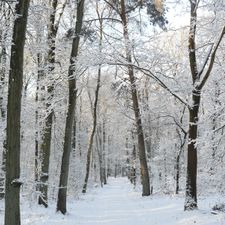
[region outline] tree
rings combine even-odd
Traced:
[[[190,1],[191,6],[190,9],[191,13],[191,18],[189,34],[189,61],[191,73],[192,81],[192,86],[191,93],[192,102],[189,104],[184,100],[175,92],[168,85],[162,77],[158,76],[148,69],[132,64],[133,68],[141,70],[145,74],[150,77],[154,79],[157,83],[188,108],[189,114],[189,133],[187,165],[186,190],[186,197],[184,209],[186,210],[193,209],[197,208],[197,149],[196,140],[198,136],[198,124],[200,103],[201,97],[201,93],[210,75],[214,65],[215,59],[216,54],[224,35],[225,31],[225,27],[222,28],[222,31],[218,38],[218,40],[212,44],[209,44],[210,47],[207,55],[205,60],[201,63],[201,57],[197,61],[196,50],[197,52],[196,43],[197,17],[197,10],[199,5],[199,1]],[[128,64],[121,63],[121,65],[130,66],[132,63],[126,63]],[[198,69],[198,65],[202,65],[200,69]]]
[[[99,93],[101,85],[101,63],[98,67],[98,72],[97,83],[95,93],[95,98],[93,108],[93,125],[91,133],[89,140],[88,147],[87,155],[86,168],[86,172],[82,193],[86,193],[89,176],[91,160],[91,156],[93,147],[94,137],[96,132],[97,120],[97,111],[98,105]],[[96,8],[96,9],[100,26],[99,50],[101,52],[102,45],[103,31],[103,19],[102,21],[104,11],[104,9],[100,15],[100,12],[98,10],[98,2]],[[102,170],[101,165],[102,167],[101,162],[100,155],[99,153],[100,171]],[[99,148],[98,151],[100,151]]]
[[[40,154],[41,162],[40,185],[40,193],[38,203],[47,207],[48,205],[48,188],[49,166],[49,162],[51,146],[52,127],[53,121],[53,117],[54,113],[52,107],[52,103],[54,95],[54,80],[49,79],[51,83],[47,87],[47,92],[46,113],[47,115],[43,129],[41,132],[42,136],[42,140],[40,146]],[[48,30],[48,35],[47,40],[48,44],[48,48],[46,64],[45,66],[47,67],[46,76],[50,77],[54,70],[55,66],[55,60],[56,38],[57,34],[61,17],[65,8],[66,2],[63,3],[61,11],[57,20],[56,17],[56,13],[58,2],[58,0],[51,0],[50,2],[52,9],[50,16]],[[38,79],[44,79],[44,74],[40,74],[42,75],[38,75]]]
[[[23,84],[23,68],[24,50],[26,29],[28,13],[29,4],[30,0],[21,0],[16,2],[16,9],[15,11],[17,16],[15,19],[13,30],[13,34],[11,51],[10,66],[9,80],[8,93],[7,116],[7,124],[6,147],[7,150],[6,155],[6,167],[5,202],[5,225],[20,225],[20,188],[21,184],[20,177],[20,129],[21,107],[21,99]]]
[[[189,61],[192,79],[192,104],[188,107],[189,111],[189,133],[187,167],[186,190],[186,196],[184,208],[186,210],[191,210],[197,208],[197,148],[196,141],[198,134],[198,128],[199,110],[202,90],[206,83],[210,75],[214,65],[216,53],[220,44],[225,33],[225,26],[224,26],[220,35],[217,42],[212,45],[206,58],[200,70],[198,67],[198,63],[196,55],[196,41],[197,19],[197,10],[199,5],[199,1],[195,0],[191,0],[190,3],[190,12],[191,20],[190,18],[189,43]]]
[[[101,69],[99,65],[98,74],[97,83],[95,93],[95,99],[93,107],[93,125],[89,141],[88,146],[87,156],[86,167],[86,173],[83,187],[82,192],[82,193],[86,193],[88,180],[89,176],[91,160],[91,155],[93,147],[94,137],[96,131],[97,119],[97,110],[99,94],[101,78]]]
[[[133,48],[128,27],[129,23],[128,21],[129,15],[133,12],[138,8],[143,8],[144,6],[147,10],[147,14],[149,17],[149,22],[154,25],[158,24],[161,28],[165,29],[165,25],[167,22],[165,18],[165,10],[161,1],[153,1],[149,0],[139,1],[127,1],[123,0],[115,2],[115,1],[104,1],[119,15],[121,23],[123,28],[123,37],[125,48],[125,53],[126,63],[131,89],[132,105],[134,113],[135,119],[137,136],[138,140],[138,149],[140,164],[141,175],[142,187],[142,195],[146,196],[150,195],[150,183],[149,174],[146,156],[146,150],[144,134],[143,125],[143,119],[141,115],[140,108],[138,93],[137,78],[135,74],[135,69],[132,65],[134,60],[133,57]],[[141,24],[140,20],[138,24]],[[124,61],[122,64],[124,65]]]
[[[135,116],[136,125],[138,140],[138,148],[141,172],[142,188],[142,196],[146,196],[150,195],[150,187],[149,174],[146,157],[146,152],[145,147],[144,136],[140,111],[138,97],[136,83],[136,78],[134,74],[134,68],[130,65],[128,65],[128,73],[130,81],[131,87],[131,91],[133,107],[134,112]],[[126,1],[122,0],[120,2],[121,6],[121,10],[120,14],[123,26],[123,34],[125,43],[126,53],[126,58],[128,63],[132,65],[132,56],[130,43],[129,36],[127,19],[125,2]]]
[[[68,178],[69,168],[69,164],[72,140],[73,128],[74,119],[75,115],[76,100],[77,96],[76,78],[76,60],[78,56],[79,50],[80,35],[81,33],[83,20],[84,8],[84,0],[77,0],[76,18],[75,33],[73,37],[72,48],[70,59],[70,64],[68,72],[68,81],[69,95],[68,108],[66,118],[66,123],[64,140],[63,153],[61,165],[60,179],[57,203],[57,211],[59,211],[63,214],[65,214],[67,210],[66,208],[67,190]]]

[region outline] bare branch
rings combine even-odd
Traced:
[[[103,1],[106,3],[120,15],[120,12],[113,4],[106,0]]]
[[[122,21],[118,19],[110,17],[103,17],[105,18],[101,18],[101,20],[107,20],[115,22],[122,23]],[[99,18],[94,19],[84,20],[84,22],[90,22],[99,21]]]
[[[209,51],[207,56],[205,60],[201,70],[199,71],[198,76],[200,78],[202,74],[203,73],[206,66],[210,57],[211,53],[213,49],[213,44],[212,44]]]
[[[224,26],[217,42],[214,46],[215,46],[214,49],[211,54],[211,57],[208,68],[202,80],[198,86],[199,89],[202,89],[204,86],[208,78],[209,77],[213,67],[215,59],[216,53],[220,44],[222,40],[224,35],[225,35],[225,26]]]
[[[161,115],[157,118],[172,118],[174,122],[180,129],[183,133],[184,134],[186,135],[187,134],[187,130],[186,132],[185,130],[182,126],[176,119],[174,116],[170,115]]]
[[[213,131],[215,133],[219,131],[220,131],[220,130],[225,128],[225,124],[221,126]]]
[[[116,65],[127,66],[131,66],[135,69],[140,71],[144,74],[150,77],[155,80],[158,84],[166,90],[173,96],[183,104],[189,108],[190,108],[190,105],[178,95],[171,90],[166,84],[151,71],[149,69],[143,68],[133,64],[127,63],[110,63],[110,62],[107,64]]]

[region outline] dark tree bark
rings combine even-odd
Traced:
[[[196,26],[197,18],[197,12],[199,1],[195,0],[190,1],[191,6],[190,15],[191,13],[189,36],[189,61],[192,78],[193,83],[192,96],[192,104],[189,108],[189,132],[188,149],[187,166],[186,189],[186,196],[184,208],[186,210],[192,210],[197,208],[197,148],[196,141],[198,134],[198,123],[199,111],[201,96],[201,92],[211,73],[214,63],[217,50],[220,44],[225,33],[225,26],[224,26],[217,42],[212,46],[206,59],[200,71],[197,66],[196,49],[196,32],[197,24]]]
[[[81,121],[82,123],[81,118],[78,123],[78,129],[76,130],[79,130],[77,139],[77,148],[79,152],[79,156],[82,157],[82,153],[81,140],[81,132],[80,132],[82,128],[81,129],[82,124]],[[80,96],[79,107],[79,117],[82,118],[82,111],[83,105],[82,96]]]
[[[66,119],[66,123],[64,141],[63,153],[61,167],[59,187],[57,205],[57,211],[60,211],[64,215],[67,211],[66,207],[67,193],[67,189],[69,169],[69,162],[72,143],[73,126],[75,114],[75,110],[77,94],[76,79],[76,59],[78,55],[79,46],[81,29],[82,29],[83,16],[84,12],[84,0],[77,0],[77,13],[75,29],[75,33],[72,44],[72,49],[70,59],[70,64],[68,72],[68,82],[69,94],[68,109]]]
[[[189,109],[189,136],[188,151],[187,170],[186,191],[186,196],[185,209],[193,209],[197,208],[197,187],[196,183],[197,179],[197,147],[196,143],[198,127],[198,113],[199,111],[201,91],[199,89],[198,91],[194,91],[192,94],[193,105],[194,106]]]
[[[103,134],[102,133],[103,137],[102,150],[102,176],[104,185],[108,184],[107,183],[106,168],[106,123],[104,119],[103,120],[103,128],[102,126],[103,132],[102,130]]]
[[[107,169],[106,174],[107,178],[110,176],[112,176],[112,174],[111,161],[109,155],[110,157],[110,151],[111,153],[110,149],[112,140],[111,142],[111,137],[112,136],[108,135],[107,140],[107,153],[106,168],[107,168],[106,171]]]
[[[97,127],[96,134],[96,147],[98,155],[100,171],[100,178],[101,188],[102,186],[107,184],[106,169],[106,162],[105,145],[106,139],[105,126],[105,122],[103,118],[102,128],[100,123],[99,127]]]
[[[54,113],[52,107],[52,102],[54,95],[54,88],[55,90],[54,80],[52,80],[50,85],[47,88],[48,96],[46,106],[46,110],[47,116],[45,120],[45,124],[42,131],[41,130],[42,140],[40,146],[41,169],[40,176],[40,182],[39,189],[40,193],[38,203],[48,208],[48,189],[49,167],[49,163],[51,147],[52,127],[53,121],[53,117]],[[61,13],[58,20],[56,22],[56,13],[58,2],[58,0],[51,0],[50,2],[52,10],[52,13],[50,14],[50,18],[48,30],[48,44],[47,67],[47,75],[50,75],[54,71],[55,67],[55,50],[56,46],[55,45],[57,33],[61,16],[65,7],[65,3],[63,4]]]
[[[75,110],[75,114],[73,128],[73,134],[72,145],[72,149],[74,157],[75,157],[75,153],[77,144],[77,140],[76,136],[77,124],[76,122],[77,120],[76,116],[77,114]]]
[[[134,186],[135,188],[136,184],[136,148],[135,143],[133,143],[133,147],[131,161],[132,161],[131,164],[131,171],[130,180],[131,182]],[[132,131],[132,139],[134,139],[134,135]]]
[[[187,167],[186,190],[185,210],[188,209],[193,209],[197,208],[197,184],[196,186],[197,178],[197,148],[196,143],[198,127],[198,115],[200,104],[201,94],[201,90],[196,86],[196,82],[200,80],[199,79],[197,64],[195,49],[196,49],[195,37],[196,33],[197,11],[197,1],[191,1],[191,16],[189,36],[189,60],[192,77],[193,82],[192,101],[193,102],[191,107],[189,107],[189,135],[188,148]]]
[[[96,150],[98,155],[99,165],[100,171],[99,169],[100,175],[100,179],[101,187],[103,187],[103,169],[102,154],[102,142],[101,129],[97,127],[96,136],[95,135],[96,139]]]
[[[48,97],[46,105],[47,116],[45,120],[45,124],[42,131],[41,132],[42,136],[42,140],[40,146],[40,158],[41,163],[40,182],[39,188],[40,194],[38,200],[38,204],[43,205],[48,208],[48,201],[47,197],[48,189],[47,183],[49,174],[49,163],[51,144],[52,123],[53,121],[53,111],[51,108],[51,103],[53,96],[54,86],[55,85],[51,84],[47,88],[48,93]],[[48,43],[49,47],[47,60],[47,64],[48,70],[46,71],[50,73],[54,70],[55,64],[55,41],[57,30],[56,32],[55,25],[55,17],[58,0],[54,0],[52,1],[51,2],[53,11],[50,16],[50,20],[48,38]]]
[[[128,73],[131,85],[132,99],[134,112],[135,116],[137,133],[138,139],[138,149],[139,154],[140,166],[142,185],[142,196],[149,196],[150,194],[150,187],[149,174],[146,157],[146,153],[145,146],[143,130],[141,117],[139,105],[138,98],[136,83],[136,78],[134,74],[134,70],[132,66],[128,64]],[[124,0],[121,0],[121,12],[120,14],[123,25],[123,34],[125,42],[127,63],[132,64],[132,55],[130,47],[131,47],[129,43],[130,43],[128,29],[127,17],[126,13],[126,9]]]
[[[37,56],[37,67],[38,65],[37,78],[36,87],[35,100],[37,107],[36,105],[35,116],[35,126],[36,124],[35,130],[36,128],[35,135],[35,174],[36,190],[39,191],[39,172],[40,172],[38,167],[39,161],[39,134],[40,136],[39,129],[39,110],[38,103],[40,99],[39,92],[40,89],[43,90],[43,87],[40,87],[40,82],[44,75],[43,74],[44,71],[43,70],[41,63],[41,53],[38,53]]]
[[[176,184],[175,193],[178,194],[180,189],[180,181],[179,183],[180,179],[180,163],[181,149],[179,149],[179,151],[176,157],[176,161],[175,168],[176,172],[175,176]]]
[[[20,225],[20,188],[21,184],[20,180],[20,135],[21,103],[21,99],[23,84],[23,68],[24,50],[26,29],[28,13],[29,4],[29,0],[21,0],[16,2],[16,15],[18,15],[15,20],[13,30],[13,34],[11,52],[10,66],[9,79],[8,94],[7,117],[7,125],[6,146],[7,150],[6,157],[6,174],[5,197],[5,225]]]

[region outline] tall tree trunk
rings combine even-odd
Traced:
[[[136,184],[136,147],[134,142],[133,144],[132,157],[131,161],[132,159],[131,172],[131,183],[133,183],[135,188]]]
[[[103,165],[102,158],[103,160],[102,155],[102,142],[101,129],[99,128],[97,128],[96,134],[95,138],[96,136],[96,150],[98,155],[99,165],[100,179],[101,187],[103,187],[104,180],[103,177]]]
[[[48,205],[48,188],[49,168],[49,164],[51,145],[52,130],[53,118],[54,113],[52,107],[52,102],[54,95],[54,88],[55,90],[54,80],[51,80],[51,84],[47,88],[48,96],[47,100],[46,107],[47,116],[45,120],[45,124],[41,133],[42,137],[42,141],[40,145],[41,170],[40,177],[40,185],[39,189],[40,193],[38,203],[47,207]],[[47,67],[47,72],[49,76],[54,71],[55,67],[55,50],[56,46],[55,45],[58,28],[61,16],[65,7],[65,3],[63,4],[61,13],[57,22],[56,19],[56,15],[58,0],[51,0],[52,13],[50,14],[50,18],[48,32],[48,44]]]
[[[82,123],[81,119],[80,119],[78,123],[78,131],[79,129],[77,140],[78,143],[77,144],[80,158],[82,157],[82,153],[81,140],[81,129]],[[82,107],[83,105],[82,96],[80,96],[79,107],[79,118],[83,118],[82,117]]]
[[[42,140],[40,146],[40,155],[39,157],[41,162],[40,183],[39,188],[40,194],[38,200],[38,204],[43,205],[48,208],[48,187],[49,167],[49,163],[51,144],[52,123],[53,121],[53,111],[51,108],[51,102],[53,97],[54,85],[52,82],[47,88],[48,96],[46,105],[47,117],[46,117],[44,126],[42,132],[41,130]],[[48,68],[47,72],[51,73],[54,69],[55,65],[55,40],[57,32],[55,28],[55,22],[56,10],[58,2],[58,0],[52,0],[54,1],[50,1],[52,9],[53,10],[50,16],[50,21],[48,31],[48,46],[47,67]]]
[[[103,184],[107,184],[106,169],[106,158],[105,147],[106,137],[105,126],[105,122],[103,118],[102,129],[100,124],[98,129],[97,127],[96,136],[96,147],[98,155],[99,161],[100,173],[100,177],[101,187],[103,187]]]
[[[150,188],[149,173],[147,164],[145,147],[143,130],[141,117],[139,105],[138,98],[136,83],[136,78],[134,74],[134,70],[132,66],[128,66],[128,73],[131,85],[132,99],[134,112],[135,116],[137,132],[138,140],[138,145],[140,165],[141,176],[142,186],[142,196],[149,196],[150,194]],[[132,56],[128,30],[128,25],[127,20],[126,9],[124,0],[121,0],[121,17],[123,25],[123,33],[125,42],[126,54],[127,62],[132,65]]]
[[[35,126],[36,124],[35,131],[35,174],[36,190],[39,191],[39,183],[38,185],[39,179],[39,172],[40,172],[38,167],[39,161],[39,134],[40,136],[39,127],[39,101],[40,99],[39,94],[39,90],[42,89],[43,91],[43,87],[40,88],[40,82],[43,77],[43,69],[41,63],[41,53],[38,53],[37,56],[37,68],[38,66],[37,73],[36,91],[35,96],[36,107],[35,114]]]
[[[39,190],[39,186],[38,184],[39,178],[38,163],[39,147],[39,121],[38,116],[39,118],[38,109],[38,98],[39,100],[38,94],[39,90],[38,81],[37,84],[35,98],[36,105],[35,116],[35,146],[35,176],[36,189],[37,191]]]
[[[66,119],[66,123],[64,141],[63,153],[61,167],[59,187],[57,205],[57,211],[60,211],[64,215],[67,211],[66,207],[67,193],[67,189],[69,169],[69,162],[71,149],[71,145],[73,130],[73,126],[75,114],[75,110],[77,94],[76,85],[76,59],[78,55],[79,46],[81,29],[82,29],[83,16],[84,12],[84,0],[77,0],[77,13],[75,30],[75,34],[73,39],[72,48],[70,59],[70,66],[68,72],[68,80],[69,96],[68,109]]]
[[[211,74],[214,64],[216,53],[225,33],[225,26],[223,26],[222,31],[218,39],[219,40],[213,44],[205,61],[200,70],[198,70],[198,65],[196,57],[196,40],[195,42],[196,34],[197,12],[199,1],[195,0],[190,1],[191,8],[190,13],[191,17],[190,21],[189,40],[189,61],[192,78],[193,83],[192,96],[192,104],[189,108],[189,136],[188,149],[187,166],[186,189],[186,196],[184,208],[186,210],[191,210],[197,208],[197,148],[196,141],[198,129],[198,123],[199,111],[201,96],[201,91],[208,79]]]
[[[72,147],[74,158],[75,156],[76,148],[77,144],[77,140],[76,136],[77,124],[76,122],[77,120],[76,116],[77,114],[75,110],[74,122],[73,127],[73,132]]]
[[[11,52],[10,66],[9,79],[8,94],[7,115],[7,130],[6,141],[7,145],[6,162],[6,174],[5,197],[5,225],[20,225],[20,188],[21,184],[20,177],[20,135],[21,103],[21,99],[23,84],[23,68],[24,50],[26,29],[28,13],[29,4],[29,0],[21,0],[17,1],[16,8],[16,15],[21,15],[16,17],[14,24],[13,33]]]
[[[102,130],[103,134],[102,133],[103,137],[102,150],[102,173],[104,185],[108,184],[107,183],[106,168],[106,123],[104,118],[103,120],[103,132]]]
[[[184,209],[193,209],[197,208],[197,153],[197,149],[196,142],[198,126],[198,113],[200,105],[201,91],[196,88],[195,90],[196,83],[200,79],[197,66],[196,54],[195,51],[196,47],[195,38],[196,33],[197,11],[198,4],[196,0],[190,2],[191,6],[191,12],[190,10],[191,16],[190,22],[189,39],[189,61],[192,78],[193,82],[192,101],[193,101],[192,106],[189,107],[189,136],[188,147],[187,166],[186,189],[186,196]]]
[[[175,193],[178,194],[180,189],[179,181],[180,179],[180,163],[181,149],[179,149],[179,151],[176,157],[175,171],[176,171],[175,177],[176,183]]]
[[[97,111],[99,94],[101,79],[101,66],[100,64],[98,68],[98,72],[97,83],[95,93],[95,99],[93,107],[93,125],[92,130],[89,141],[87,154],[86,167],[86,172],[82,193],[86,193],[89,176],[90,171],[91,155],[92,153],[94,136],[96,131],[97,119]],[[100,26],[100,30],[99,49],[100,53],[102,49],[103,28],[103,19],[102,21],[103,14],[100,15],[99,11],[98,10],[98,4],[97,2],[96,11],[97,13]],[[101,178],[102,180],[102,158],[100,153],[99,156]],[[100,148],[98,151],[100,152]],[[101,145],[98,146],[101,147]]]
[[[106,168],[107,172],[106,170],[107,179],[109,176],[112,176],[112,170],[110,156],[111,150],[111,146],[112,140],[111,142],[111,137],[112,136],[108,135],[107,140],[107,159],[106,164],[107,164]]]
[[[98,73],[97,84],[95,92],[95,100],[93,108],[93,125],[89,141],[87,154],[86,169],[86,173],[83,187],[82,192],[82,193],[86,193],[88,180],[89,178],[90,169],[91,157],[93,145],[94,137],[96,129],[97,119],[97,109],[99,93],[100,88],[101,76],[101,65],[99,65]]]
[[[198,128],[198,116],[200,104],[201,92],[200,90],[197,90],[193,91],[192,96],[193,105],[189,110],[189,136],[188,149],[187,168],[186,189],[185,210],[188,209],[193,209],[197,208],[197,147],[196,143]]]

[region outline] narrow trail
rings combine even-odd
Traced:
[[[111,179],[109,185],[104,187],[99,193],[99,189],[94,197],[89,199],[90,196],[87,196],[87,202],[80,207],[76,213],[78,218],[76,219],[80,220],[81,224],[91,225],[98,224],[113,224],[118,225],[145,224],[147,218],[142,218],[146,213],[149,209],[144,209],[140,201],[141,198],[139,193],[133,191],[131,186],[127,179],[121,178]],[[87,213],[84,214],[85,210]]]
[[[184,198],[176,198],[169,196],[164,196],[142,197],[140,192],[135,191],[127,178],[119,178],[115,179],[111,178],[108,185],[102,189],[98,189],[94,195],[85,196],[84,202],[79,204],[75,211],[75,224],[96,225],[173,225],[179,224],[186,225],[192,224],[213,225],[219,225],[221,220],[210,214],[210,207],[208,211],[200,210],[193,212],[184,212],[183,209]]]
[[[192,224],[211,225],[218,225],[225,224],[225,214],[211,215],[210,210],[216,199],[201,199],[200,209],[193,212],[184,212],[183,209],[184,198],[179,197],[160,195],[154,195],[150,197],[141,197],[141,193],[134,190],[132,186],[126,178],[119,178],[115,179],[111,178],[108,184],[103,188],[99,188],[99,187],[89,190],[87,194],[81,196],[79,200],[68,203],[68,214],[64,216],[59,213],[55,213],[55,205],[51,205],[48,209],[36,206],[28,207],[23,204],[22,207],[22,225],[188,225]]]

